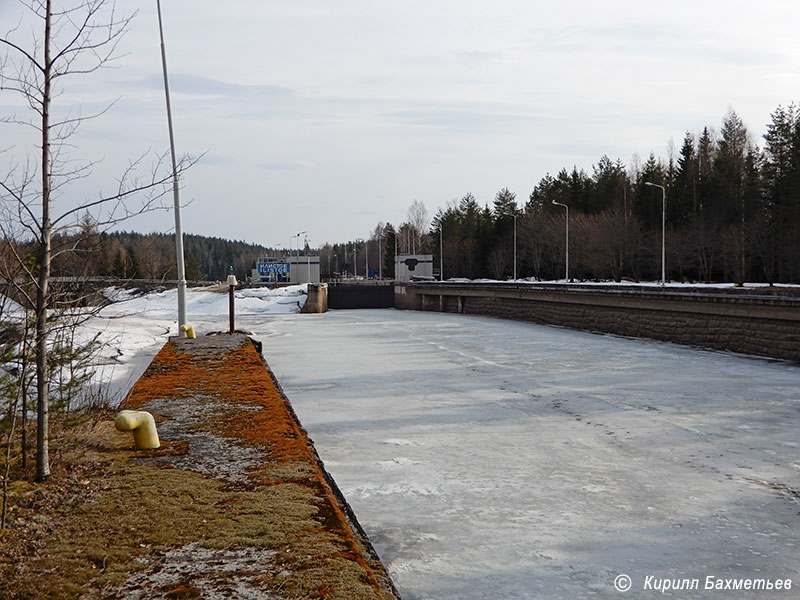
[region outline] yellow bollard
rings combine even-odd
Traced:
[[[120,431],[133,431],[135,445],[137,449],[153,449],[161,447],[154,418],[149,412],[143,411],[124,410],[120,412],[115,421],[115,427]]]
[[[193,326],[189,325],[183,325],[179,328],[181,332],[185,332],[188,339],[195,339],[196,337]]]

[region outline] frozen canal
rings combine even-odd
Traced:
[[[737,598],[798,597],[800,582],[800,368],[790,364],[705,352],[656,342],[616,338],[488,318],[386,310],[364,310],[271,318],[242,316],[239,321],[264,342],[264,353],[321,455],[375,545],[405,600],[621,598],[614,585],[630,577],[632,598],[662,596],[654,587],[664,580],[699,579],[699,590],[669,593],[668,598],[729,598],[732,592],[704,590],[706,578],[792,580],[792,591],[734,592]]]

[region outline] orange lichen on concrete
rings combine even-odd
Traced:
[[[179,353],[173,343],[167,342],[153,359],[150,365],[131,390],[121,405],[125,408],[135,409],[139,408],[148,401],[159,398],[183,397],[185,391],[193,386],[192,382],[203,378],[203,368],[187,354]]]
[[[223,401],[265,408],[260,411],[249,410],[229,411],[217,418],[219,433],[251,444],[265,446],[274,461],[310,460],[312,453],[305,433],[290,413],[281,394],[252,343],[247,343],[215,359],[204,355],[200,361],[196,356],[179,352],[175,344],[170,342],[161,349],[123,403],[125,408],[139,408],[152,399],[184,398],[193,396],[202,401]]]
[[[353,561],[362,567],[369,584],[381,597],[387,589],[379,582],[372,565],[384,570],[374,558],[369,559],[359,536],[354,533],[341,502],[329,484],[320,461],[312,444],[252,342],[243,337],[243,343],[226,351],[199,350],[181,341],[170,341],[159,352],[123,403],[124,408],[139,408],[151,400],[188,399],[199,402],[223,402],[225,407],[201,425],[201,429],[265,450],[267,460],[250,475],[254,485],[267,486],[290,483],[303,486],[314,494],[317,511],[316,520],[331,537],[327,556]],[[287,562],[292,562],[293,552],[282,552]]]

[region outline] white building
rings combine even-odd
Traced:
[[[395,256],[395,279],[399,282],[407,282],[413,279],[433,279],[433,254],[427,254],[423,255],[417,254],[399,254]]]
[[[257,259],[256,269],[252,273],[253,281],[268,283],[284,283],[289,284],[320,283],[320,261],[318,255],[294,255],[289,257],[261,257]]]

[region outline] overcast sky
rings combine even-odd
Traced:
[[[290,236],[305,229],[312,245],[366,237],[379,221],[402,222],[413,199],[424,202],[430,213],[471,191],[481,203],[490,203],[498,190],[507,186],[522,204],[542,176],[575,165],[590,172],[603,153],[628,165],[634,155],[667,157],[671,138],[678,149],[686,130],[697,132],[707,125],[718,129],[729,107],[739,113],[758,144],[775,107],[800,99],[800,4],[796,0],[590,1],[563,0],[558,2],[443,0],[258,0],[164,0],[162,5],[178,153],[207,154],[184,178],[184,231],[288,247]],[[155,1],[117,0],[118,11],[140,11],[121,46],[117,69],[70,82],[61,102],[80,102],[86,111],[119,97],[109,114],[85,126],[78,141],[81,156],[102,160],[92,178],[75,187],[76,196],[109,186],[127,157],[168,147]],[[159,213],[130,222],[124,228],[142,231],[170,231],[173,216]],[[0,0],[0,23],[13,23],[18,6],[11,0]],[[15,135],[4,125],[2,147]]]

